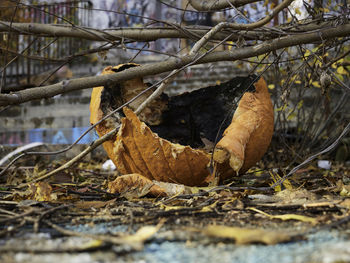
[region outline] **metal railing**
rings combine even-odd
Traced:
[[[24,35],[20,35],[11,33],[6,36],[10,41],[9,45],[0,45],[0,59],[4,62],[5,52],[7,52],[7,64],[11,59],[15,60],[5,68],[4,87],[10,86],[30,86],[45,79],[45,77],[40,78],[41,75],[49,76],[48,71],[58,66],[63,62],[54,61],[55,59],[60,60],[68,54],[74,54],[88,47],[88,42],[79,39],[65,38],[55,38],[42,36]],[[14,22],[38,23],[45,24],[67,23],[68,21],[76,25],[85,26],[89,26],[91,17],[89,18],[92,5],[90,1],[83,0],[81,1],[69,1],[50,4],[30,5],[22,5],[16,10],[17,14],[14,19]],[[39,57],[43,59],[35,59]]]

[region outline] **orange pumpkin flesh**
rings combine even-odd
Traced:
[[[213,157],[216,162],[221,163],[228,161],[232,169],[237,173],[243,173],[258,162],[266,151],[272,138],[274,125],[274,115],[272,103],[268,92],[266,83],[264,79],[260,77],[259,82],[255,83],[256,92],[246,92],[240,101],[231,123],[224,133],[223,137],[216,146]]]

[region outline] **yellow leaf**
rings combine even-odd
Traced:
[[[264,229],[256,229],[233,227],[215,225],[211,225],[204,229],[203,233],[207,235],[222,238],[234,239],[237,245],[238,244],[263,243],[263,244],[270,245],[288,241],[291,239],[291,235],[287,234],[286,232],[278,231],[271,231]]]
[[[34,195],[33,199],[37,201],[50,201],[58,199],[56,195],[52,195],[52,188],[49,183],[45,182],[39,182],[34,184],[31,185],[32,192],[33,190]]]
[[[127,243],[131,244],[142,245],[145,241],[149,239],[157,233],[164,223],[164,220],[162,220],[155,226],[145,226],[140,228],[135,234],[126,236],[122,236],[121,239]]]
[[[346,197],[350,197],[350,193],[349,189],[348,189],[345,187],[344,186],[340,192],[340,196]]]
[[[269,90],[270,88],[271,90],[275,88],[275,85],[273,84],[269,84],[268,86]]]
[[[303,105],[303,100],[300,100],[298,103],[297,108],[300,109]]]
[[[269,171],[269,173],[274,182],[275,183],[281,180],[282,179],[280,175],[278,173],[271,171]],[[282,184],[283,184],[286,189],[292,190],[293,188],[289,180],[287,179],[285,180],[284,180]],[[280,192],[281,191],[281,187],[282,186],[278,185],[274,187],[276,192]]]
[[[131,242],[143,242],[152,237],[159,229],[159,227],[155,226],[146,226],[142,227],[133,235],[127,237],[123,237],[127,240]]]
[[[301,12],[299,8],[295,8],[295,13],[299,15],[301,15]]]
[[[295,83],[297,84],[301,84],[301,81],[300,80],[296,80]]]
[[[100,247],[104,245],[104,242],[101,240],[96,239],[89,241],[85,243],[80,247],[78,248],[87,250],[90,249],[95,249]]]
[[[344,77],[340,74],[335,74],[337,78],[338,78],[342,81],[344,81]]]
[[[290,113],[287,118],[288,121],[292,120],[296,118],[296,113],[294,112],[292,113]]]
[[[337,68],[337,73],[340,74],[344,75],[347,74],[347,73],[344,68],[345,67],[341,66]]]
[[[263,3],[263,7],[266,7],[268,4],[269,0],[265,0],[264,5]]]
[[[310,217],[301,215],[293,214],[274,215],[271,215],[264,212],[258,209],[254,208],[248,208],[251,210],[264,215],[272,219],[279,219],[284,221],[289,220],[295,220],[313,224],[317,224],[317,219]]]
[[[233,43],[234,45],[233,41],[229,41],[227,42],[228,44],[228,50],[231,50],[233,47]]]
[[[321,87],[319,82],[317,81],[313,81],[312,84],[314,87],[320,88]]]
[[[275,112],[276,111],[277,112],[281,111],[285,111],[287,107],[287,104],[284,104],[283,106],[276,108]]]
[[[308,50],[304,53],[304,57],[306,57],[310,56],[311,52]]]
[[[315,64],[320,67],[322,67],[323,64],[322,61],[318,60],[316,60]]]

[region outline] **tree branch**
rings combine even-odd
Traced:
[[[104,41],[107,39],[110,41],[123,41],[127,39],[134,41],[153,41],[164,38],[181,38],[188,39],[190,35],[185,32],[189,32],[191,36],[197,35],[198,39],[204,36],[212,28],[208,27],[191,27],[193,26],[184,27],[185,30],[167,27],[139,28],[123,28],[111,30],[99,30],[91,28],[84,28],[84,30],[77,30],[77,28],[70,25],[60,24],[19,23],[12,23],[12,25],[8,22],[0,20],[0,32],[8,32],[27,35],[33,35],[49,37],[69,37],[95,41]],[[327,27],[331,27],[334,20],[331,19],[326,21],[321,21],[318,23],[311,23],[299,24],[296,26],[288,27],[283,25],[274,29],[275,28],[265,28],[263,30],[258,30],[240,33],[232,36],[227,40],[234,41],[238,39],[238,37],[243,37],[248,40],[266,40],[278,37],[282,34],[296,34],[323,29]],[[223,31],[215,34],[211,39],[221,41],[233,32]],[[233,25],[241,25],[239,24],[230,23]],[[245,28],[237,28],[239,29],[248,30]],[[255,23],[261,23],[261,20]]]
[[[272,11],[272,12],[262,19],[256,22],[249,24],[228,23],[224,26],[227,27],[228,27],[232,29],[241,30],[251,30],[265,25],[274,17],[281,11],[285,8],[289,6],[294,0],[284,0],[281,4],[277,5]]]
[[[124,71],[112,74],[74,79],[67,81],[63,81],[57,84],[34,88],[27,90],[20,91],[10,94],[0,94],[0,106],[5,106],[13,104],[17,104],[37,99],[48,98],[53,96],[71,91],[108,85],[137,77],[142,77],[170,71],[182,67],[196,59],[196,55],[179,58],[172,58],[166,61],[144,65],[124,70]],[[296,45],[312,43],[340,37],[350,36],[350,23],[314,32],[282,37],[278,39],[263,42],[257,45],[249,47],[238,48],[232,51],[224,51],[212,52],[199,60],[194,64],[199,64],[222,61],[233,61],[256,56],[280,49]]]
[[[91,28],[84,28],[85,31],[77,30],[77,28],[70,25],[60,24],[50,24],[28,23],[13,23],[10,27],[10,23],[5,21],[0,21],[0,32],[15,32],[19,34],[33,34],[41,36],[58,37],[71,37],[97,41],[105,41],[105,39],[112,41],[130,39],[137,41],[153,41],[162,38],[189,38],[187,34],[183,31],[173,28],[160,27],[158,28],[123,28],[112,30],[106,30],[104,31]],[[201,37],[210,29],[207,28],[197,28],[185,27],[186,31]],[[219,41],[224,38],[223,34],[216,36]]]
[[[190,5],[198,11],[217,11],[226,8],[231,8],[232,6],[237,7],[238,7],[251,3],[258,2],[261,0],[209,0],[205,1],[199,0],[189,0]]]

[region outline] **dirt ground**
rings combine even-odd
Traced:
[[[226,185],[204,188],[191,188],[186,192],[168,197],[151,197],[146,193],[131,188],[127,194],[112,194],[107,191],[107,183],[116,177],[116,173],[103,171],[90,163],[80,163],[77,167],[70,169],[47,182],[42,182],[23,188],[14,187],[22,180],[40,170],[35,167],[24,167],[11,170],[6,175],[7,181],[1,185],[0,197],[0,251],[1,262],[185,262],[212,262],[217,259],[226,262],[302,262],[350,262],[350,198],[350,168],[343,165],[333,165],[332,170],[323,170],[311,164],[300,170],[278,187],[270,188],[274,181],[278,180],[279,173],[275,170],[256,170],[238,178]],[[53,163],[49,170],[58,165]]]

